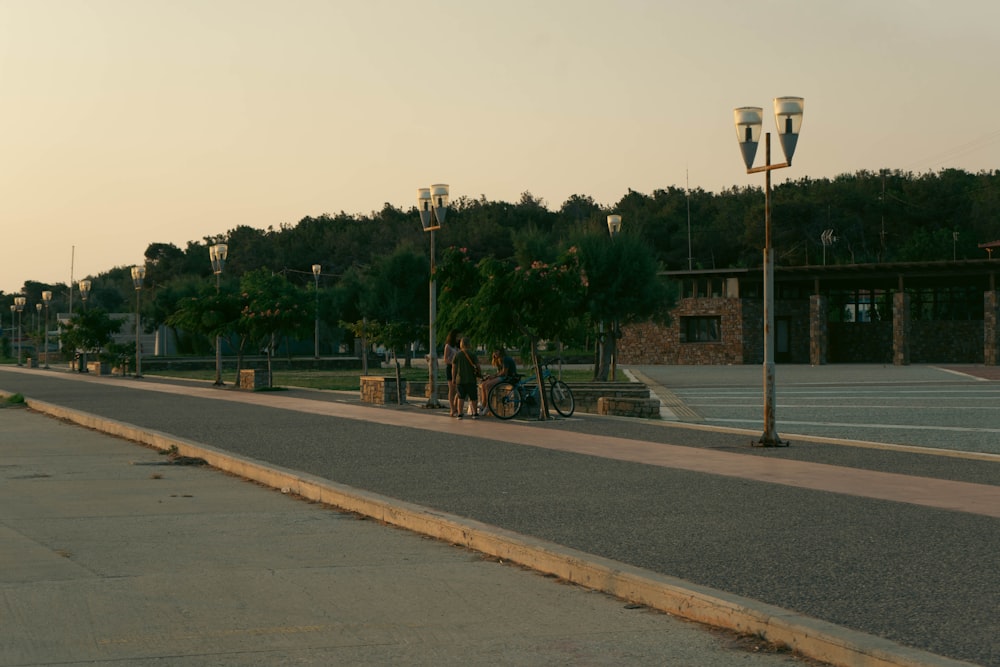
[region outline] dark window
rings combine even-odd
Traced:
[[[721,316],[690,316],[681,318],[681,330],[684,336],[684,342],[690,343],[695,342],[717,342],[721,340]]]

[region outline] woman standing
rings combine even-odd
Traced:
[[[451,329],[447,335],[444,346],[444,352],[443,359],[446,366],[446,376],[448,388],[448,400],[450,411],[450,416],[454,417],[458,414],[456,407],[456,386],[454,378],[454,360],[456,355],[459,351],[459,331],[456,329]]]

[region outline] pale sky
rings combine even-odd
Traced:
[[[1000,168],[1000,95],[996,64],[1000,41],[1000,2],[989,0],[521,0],[0,0],[0,290],[18,292],[24,281],[67,282],[80,278],[139,262],[151,241],[179,245],[243,225],[266,228],[325,213],[371,213],[387,202],[409,209],[420,186],[449,182],[453,195],[515,202],[527,190],[556,210],[572,194],[591,195],[600,205],[614,205],[630,188],[641,192],[686,184],[715,192],[734,186],[763,186],[763,175],[746,175],[733,128],[733,107],[764,106],[766,131],[775,131],[770,100],[788,94],[805,98],[804,121],[793,168],[773,173],[776,181],[888,168],[921,173],[951,167],[975,171]]]

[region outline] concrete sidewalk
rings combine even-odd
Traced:
[[[806,663],[787,654],[768,653],[755,643],[501,563],[472,552],[256,485],[202,465],[175,465],[155,450],[63,423],[20,407],[0,410],[0,665],[170,664],[175,665],[582,665],[781,665]]]

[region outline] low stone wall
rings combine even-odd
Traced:
[[[650,394],[648,387],[644,383],[630,382],[569,382],[568,385],[572,391],[577,411],[594,414],[600,414],[598,404],[599,399],[603,397],[610,398],[649,398]]]
[[[406,396],[416,398],[429,398],[430,394],[429,381],[422,381],[408,380],[406,383]],[[436,383],[437,399],[447,401],[448,395],[448,386],[446,381],[442,380]]]
[[[395,377],[377,376],[360,376],[360,398],[363,403],[380,404],[378,405],[406,403],[407,383],[406,379],[401,379],[401,391],[397,392],[397,382]],[[397,400],[400,395],[403,401]]]
[[[100,375],[111,375],[111,368],[110,364],[99,362],[101,361],[89,361],[87,364],[88,371]]]
[[[270,382],[269,373],[265,370],[241,369],[239,374],[238,385],[239,389],[252,391],[270,387]]]
[[[618,397],[599,397],[597,403],[597,414],[639,418],[660,419],[660,403],[658,399],[652,398]]]

